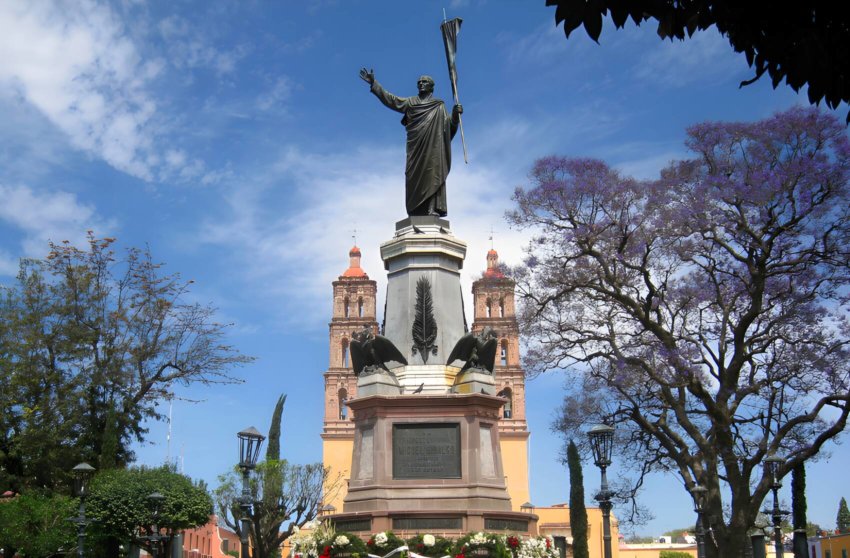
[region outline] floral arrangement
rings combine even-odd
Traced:
[[[529,537],[481,532],[470,533],[454,541],[431,534],[418,534],[405,541],[390,531],[373,534],[365,543],[355,534],[336,531],[330,522],[312,522],[301,526],[310,533],[304,533],[296,527],[290,538],[294,556],[301,558],[366,558],[370,555],[382,557],[405,545],[412,558],[419,556],[426,558],[553,558],[560,558],[552,538],[548,536]],[[402,552],[391,558],[408,558],[407,553]]]
[[[315,534],[317,549],[319,551],[318,558],[365,558],[368,553],[365,543],[358,536],[345,532],[334,532],[332,525],[318,529]]]
[[[479,533],[470,533],[456,541],[454,550],[455,558],[473,558],[477,556],[492,558],[513,558],[511,552],[507,547],[506,536],[489,533],[477,532]]]
[[[513,537],[509,537],[508,545],[515,554],[516,558],[559,558],[559,553],[554,544],[554,540],[548,536],[541,536],[537,537],[528,538],[517,541],[516,547],[511,547],[510,540]]]
[[[319,554],[317,546],[317,531],[324,529],[333,529],[329,526],[324,526],[319,522],[314,520],[306,523],[299,527],[294,525],[289,541],[292,548],[292,555],[297,557],[306,558],[318,558]]]
[[[378,533],[369,538],[366,543],[366,546],[369,552],[376,555],[383,556],[403,546],[406,544],[404,540],[398,537],[391,531],[387,531]]]
[[[453,542],[446,538],[429,534],[419,534],[406,540],[409,548],[410,552],[430,558],[441,558],[445,556],[453,556]]]

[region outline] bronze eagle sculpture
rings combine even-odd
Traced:
[[[456,360],[465,360],[461,373],[471,368],[485,369],[492,374],[494,368],[496,352],[498,345],[496,332],[488,326],[484,328],[480,334],[468,333],[459,339],[445,364],[449,365]]]
[[[374,335],[369,327],[365,327],[361,332],[354,334],[350,345],[352,364],[355,375],[359,376],[365,370],[367,374],[374,372],[376,368],[381,368],[391,373],[386,363],[392,361],[398,362],[404,365],[408,364],[405,358],[389,339],[380,335]]]

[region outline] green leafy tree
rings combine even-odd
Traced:
[[[850,533],[850,511],[848,508],[847,503],[844,497],[842,497],[839,504],[836,521],[836,528],[839,533]]]
[[[567,461],[570,477],[569,513],[573,542],[573,558],[589,558],[588,535],[588,521],[585,503],[582,466],[578,450],[572,439],[567,446]]]
[[[97,474],[92,480],[90,493],[86,501],[86,514],[93,520],[89,528],[94,542],[99,545],[103,555],[115,555],[118,545],[131,543],[149,549],[148,543],[137,536],[137,528],[151,525],[154,511],[148,496],[156,491],[165,497],[159,509],[159,526],[176,531],[197,527],[206,523],[213,511],[213,502],[203,483],[196,484],[187,476],[177,473],[170,464],[154,468],[144,467],[108,470]]]
[[[29,558],[43,558],[60,555],[76,544],[76,528],[68,519],[76,515],[78,500],[61,495],[29,492],[0,503],[0,547],[5,548],[5,556],[13,556],[18,553]]]
[[[147,250],[129,248],[119,260],[112,248],[114,239],[99,239],[90,234],[87,248],[81,250],[67,243],[51,244],[48,256],[42,260],[23,260],[16,283],[0,289],[0,389],[0,490],[34,487],[63,490],[68,486],[68,471],[81,460],[91,463],[101,470],[124,465],[132,460],[131,443],[145,439],[144,420],[159,419],[156,403],[172,395],[175,386],[235,382],[231,369],[252,360],[223,342],[226,326],[215,321],[213,308],[182,301],[192,282],[183,280],[176,274],[165,274]]]
[[[795,558],[808,558],[807,529],[808,522],[806,516],[807,507],[806,492],[805,463],[801,463],[792,470],[792,478],[791,482],[792,496],[792,520],[794,532],[793,535],[793,549]]]
[[[280,441],[282,417],[286,396],[281,394],[273,411],[265,460],[258,464],[250,480],[254,500],[250,516],[251,522],[250,538],[252,542],[253,558],[274,558],[280,555],[280,547],[293,533],[295,527],[299,527],[316,517],[323,499],[323,486],[327,491],[328,471],[321,463],[296,465],[280,459]],[[238,520],[244,516],[241,507],[241,472],[235,471],[219,477],[219,486],[214,493],[216,508],[219,515],[231,529],[241,536],[242,523]],[[329,483],[332,488],[337,483]]]

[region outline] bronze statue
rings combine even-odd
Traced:
[[[492,375],[494,369],[496,352],[498,345],[498,334],[487,325],[478,336],[470,332],[459,339],[445,364],[450,366],[456,359],[465,361],[460,373],[470,369],[488,372]]]
[[[367,325],[361,332],[354,334],[350,344],[352,364],[355,376],[368,375],[377,372],[379,368],[392,373],[385,363],[394,361],[404,365],[408,364],[405,358],[389,339],[380,335],[374,335]]]
[[[401,122],[407,130],[406,191],[406,209],[409,216],[429,215],[442,216],[447,215],[446,179],[451,167],[451,141],[457,131],[460,115],[463,111],[462,106],[455,103],[450,119],[442,100],[433,97],[434,81],[430,76],[421,76],[417,82],[418,96],[402,98],[385,91],[375,78],[374,71],[361,68],[359,76],[371,86],[371,91],[388,108],[404,114]]]

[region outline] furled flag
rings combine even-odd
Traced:
[[[445,21],[441,24],[441,28],[452,87],[454,97],[457,102],[457,74],[455,61],[457,45],[457,36],[460,30],[462,18],[453,18],[455,19]]]

